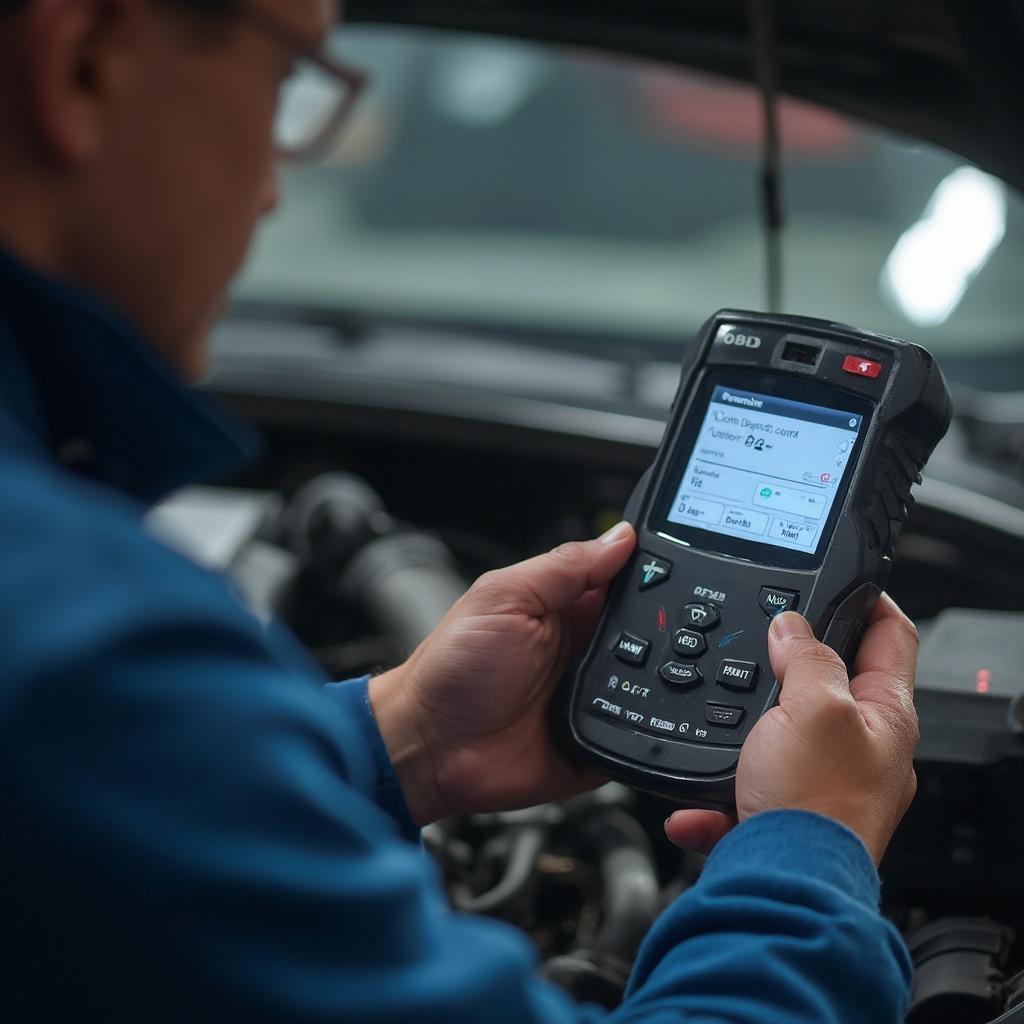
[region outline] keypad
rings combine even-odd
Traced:
[[[735,594],[725,607],[710,592],[695,594],[695,599],[673,607],[669,600],[657,601],[644,616],[644,622],[625,623],[637,630],[620,632],[610,647],[619,668],[608,667],[588,705],[593,713],[650,736],[713,745],[739,745],[762,708],[758,694],[764,633],[749,616],[755,604],[767,617],[798,607],[799,595],[797,591],[766,585],[748,590],[746,614],[731,622],[730,610],[740,605]],[[639,561],[638,589],[645,590],[664,582],[672,571],[671,563],[644,552]]]

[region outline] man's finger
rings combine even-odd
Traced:
[[[628,523],[622,522],[596,540],[564,544],[550,552],[486,575],[470,593],[488,603],[489,612],[513,611],[538,616],[565,609],[589,591],[604,587],[624,566],[636,543],[636,533]]]
[[[706,810],[684,810],[673,813],[665,822],[665,832],[670,841],[683,850],[708,854],[713,848],[737,823],[734,819],[721,812]]]
[[[851,691],[856,699],[903,709],[907,708],[912,702],[918,648],[917,631],[911,622],[887,595],[882,595],[873,613],[854,662],[854,677],[851,681]]]
[[[797,613],[785,612],[773,618],[769,631],[769,654],[774,674],[783,686],[779,702],[784,706],[819,697],[824,690],[843,694],[848,693],[848,678],[844,664],[836,653],[816,640],[807,621]]]

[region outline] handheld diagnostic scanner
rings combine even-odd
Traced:
[[[816,319],[723,310],[708,320],[686,354],[669,422],[656,457],[632,496],[625,516],[638,529],[638,550],[614,583],[590,649],[565,681],[559,713],[571,743],[610,777],[693,805],[733,810],[735,773],[742,743],[760,717],[777,702],[779,687],[766,656],[769,619],[786,609],[806,615],[816,635],[850,664],[871,611],[889,576],[897,539],[912,504],[911,488],[951,420],[951,401],[943,376],[931,355],[916,345]]]

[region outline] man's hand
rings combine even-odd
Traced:
[[[782,683],[780,703],[758,722],[743,747],[737,774],[737,808],[739,821],[764,810],[789,808],[815,811],[843,823],[859,835],[877,864],[916,792],[912,759],[919,735],[913,701],[913,682],[916,668],[917,636],[912,624],[888,597],[882,596],[864,636],[849,681],[841,658],[813,638],[806,620],[792,612],[774,619],[769,633],[769,654],[775,675]],[[666,823],[667,836],[684,849],[708,851],[736,822],[714,811],[677,811]]]
[[[403,666],[370,681],[370,701],[414,819],[421,825],[450,814],[516,808],[567,796],[600,783],[600,778],[571,764],[553,744],[548,713],[551,698],[573,655],[581,651],[594,630],[609,582],[624,565],[635,546],[635,531],[624,522],[598,540],[564,545],[547,554],[483,576],[453,608],[437,629]]]

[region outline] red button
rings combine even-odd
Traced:
[[[882,371],[882,364],[878,362],[858,357],[851,355],[845,357],[842,368],[846,372],[874,379],[878,377]]]

